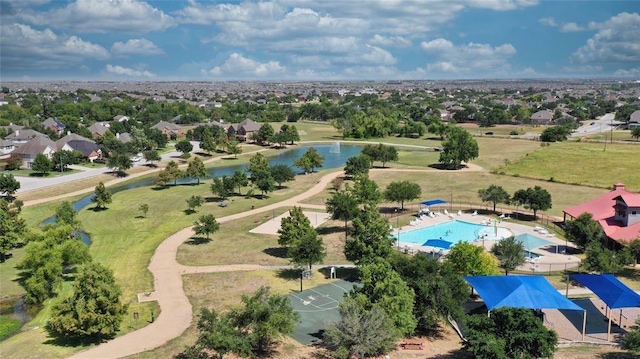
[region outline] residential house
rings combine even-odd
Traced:
[[[109,129],[108,127],[101,123],[94,123],[88,128],[89,130],[92,134],[93,138],[98,138],[104,136],[104,135]]]
[[[17,144],[22,144],[27,142],[36,137],[48,137],[44,134],[34,130],[28,129],[20,129],[22,130],[17,130],[9,135],[5,137],[5,140],[13,142]]]
[[[66,127],[63,123],[57,120],[57,118],[50,117],[45,120],[41,123],[44,127],[49,129],[58,135],[61,135],[64,131]]]
[[[9,154],[10,153],[15,150],[16,146],[15,142],[4,140],[0,140],[0,156]]]
[[[538,111],[532,114],[530,119],[532,124],[542,125],[546,125],[550,124],[553,120],[553,115],[555,114],[551,111],[547,109],[539,111]]]
[[[23,160],[22,168],[26,169],[30,169],[35,159],[38,154],[44,154],[47,158],[51,159],[53,154],[57,148],[56,143],[45,136],[37,136],[24,143],[23,143],[12,152],[14,154],[20,156]]]
[[[181,126],[174,123],[169,122],[165,121],[161,121],[150,128],[155,129],[162,131],[161,132],[170,138],[173,135],[177,137],[180,137],[184,135],[184,131],[182,127]]]
[[[120,141],[121,143],[125,144],[132,141],[133,140],[132,136],[128,133],[124,133],[120,134],[121,133],[116,133],[116,139]]]
[[[6,99],[2,98],[0,98],[0,106],[8,105],[9,103]]]
[[[64,150],[69,151],[77,151],[81,153],[85,159],[91,162],[102,157],[102,152],[100,146],[96,144],[93,140],[88,139],[80,135],[68,132],[67,135],[57,141],[56,142],[57,149],[60,151]]]
[[[629,126],[628,124],[629,129],[632,129],[636,127],[640,127],[640,110],[636,110],[630,115],[629,122]]]
[[[590,213],[595,221],[597,221],[603,229],[607,238],[607,246],[612,247],[616,246],[619,247],[635,239],[640,239],[640,193],[631,192],[626,190],[626,186],[622,183],[615,183],[611,191],[582,204],[563,210],[564,214],[564,220],[566,221],[567,215],[573,219],[584,213]]]
[[[262,125],[250,119],[246,119],[240,123],[236,124],[232,124],[227,130],[228,138],[233,139],[237,139],[240,141],[246,141],[252,138],[253,133],[259,130]]]

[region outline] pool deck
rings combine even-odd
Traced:
[[[523,270],[530,271],[534,273],[561,270],[578,266],[581,262],[577,257],[570,255],[566,255],[562,252],[566,244],[570,247],[575,248],[572,242],[566,243],[564,239],[557,238],[552,232],[548,233],[541,233],[534,227],[524,224],[518,223],[513,219],[499,219],[497,226],[508,229],[515,236],[526,233],[553,243],[558,247],[550,245],[545,247],[538,247],[530,251],[541,256],[541,257],[529,260],[522,266],[518,267],[519,270]],[[400,238],[402,238],[402,234],[414,230],[455,220],[459,220],[489,227],[493,226],[494,218],[463,212],[461,215],[453,214],[449,216],[443,214],[433,217],[428,217],[420,221],[415,225],[409,225],[398,228],[393,228],[392,234],[400,233]],[[408,253],[424,252],[428,253],[447,252],[437,248],[399,241],[398,248]],[[486,239],[484,240],[477,240],[471,243],[479,246],[483,246],[488,252],[497,241]]]

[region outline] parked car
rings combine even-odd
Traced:
[[[141,161],[141,157],[137,156],[135,156],[131,158],[132,163],[133,162],[137,162]]]

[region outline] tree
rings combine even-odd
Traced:
[[[26,224],[24,219],[19,216],[21,208],[14,203],[10,203],[3,199],[0,199],[0,263],[2,263],[6,260],[7,256],[12,249],[17,247],[22,244],[23,237],[26,231]]]
[[[187,199],[188,208],[189,212],[194,213],[198,207],[203,206],[201,205],[205,202],[202,196],[196,195],[192,195],[191,197]]]
[[[636,126],[631,130],[631,134],[632,138],[635,138],[637,142],[638,141],[640,140],[640,126]]]
[[[412,333],[416,326],[416,320],[413,314],[414,302],[415,296],[414,292],[400,276],[397,272],[393,270],[389,263],[379,258],[368,264],[365,264],[359,267],[359,273],[362,286],[353,289],[350,296],[354,298],[360,303],[362,303],[365,309],[370,310],[376,304],[380,306],[390,318],[399,334],[404,335],[408,335]]]
[[[185,173],[187,177],[192,178],[196,178],[198,186],[200,183],[200,178],[205,177],[208,175],[207,171],[203,162],[199,157],[195,157],[192,161],[190,161],[187,168]]]
[[[143,153],[143,156],[146,162],[152,165],[154,165],[154,161],[155,162],[161,161],[161,157],[156,150],[148,150]]]
[[[210,132],[209,130],[208,130],[204,132],[199,145],[201,149],[206,151],[209,155],[217,149],[217,145],[214,138]]]
[[[635,324],[629,332],[622,337],[622,343],[623,341],[624,348],[630,351],[635,354],[640,354],[640,318],[637,318]]]
[[[397,335],[393,330],[389,330],[393,325],[386,312],[378,305],[372,305],[370,310],[367,310],[352,298],[345,298],[338,308],[341,317],[340,321],[330,324],[323,336],[323,340],[334,353],[336,357],[350,358],[354,356],[361,357],[379,356],[388,352],[394,348]],[[347,355],[338,355],[342,353]]]
[[[248,185],[249,181],[248,177],[246,173],[240,170],[235,170],[233,175],[231,178],[234,188],[237,188],[237,194],[242,195],[241,191],[242,187],[246,187]]]
[[[255,173],[265,172],[269,172],[269,165],[268,161],[265,156],[260,153],[256,153],[250,158],[249,163],[246,169],[252,178]]]
[[[380,216],[377,206],[372,204],[365,204],[364,208],[358,212],[352,222],[353,226],[352,239],[346,242],[344,250],[347,259],[359,265],[373,261],[378,257],[383,258],[388,258],[394,248],[392,246],[395,240],[391,235],[388,220]]]
[[[380,203],[383,197],[383,193],[381,192],[376,182],[365,176],[359,176],[355,178],[354,185],[351,187],[349,189],[356,198],[359,203],[365,204],[369,203],[372,204],[376,204]]]
[[[510,201],[510,195],[500,186],[495,185],[491,184],[488,188],[485,188],[478,190],[478,197],[484,202],[491,202],[493,205],[493,212],[495,212],[497,203],[501,203],[508,204]]]
[[[50,172],[52,168],[52,164],[48,157],[42,153],[38,153],[35,158],[31,166],[31,169],[36,172],[42,175],[46,175]]]
[[[274,128],[268,123],[263,123],[259,129],[253,134],[253,138],[252,139],[260,145],[262,145],[266,142],[273,136],[274,136],[275,132]]]
[[[449,252],[446,256],[446,264],[452,267],[453,271],[462,276],[466,276],[495,275],[498,262],[495,257],[485,251],[483,247],[477,246],[467,242],[458,242],[450,248]]]
[[[288,249],[290,247],[297,241],[306,236],[308,236],[311,231],[315,231],[308,217],[303,212],[301,207],[294,206],[289,212],[289,216],[283,217],[281,220],[281,225],[277,232],[279,234],[278,241],[279,245]]]
[[[19,155],[15,154],[11,154],[8,159],[5,166],[5,170],[9,171],[14,170],[19,170],[22,165],[24,161],[23,160]]]
[[[94,195],[91,199],[92,203],[96,203],[96,209],[100,210],[101,209],[106,209],[106,205],[112,203],[112,196],[110,192],[106,188],[103,182],[99,182],[99,183],[95,188]]]
[[[62,172],[66,169],[67,165],[80,163],[82,161],[83,157],[82,153],[78,151],[59,150],[52,154],[52,165],[57,166],[59,171]]]
[[[116,171],[119,175],[123,175],[126,171],[132,167],[132,163],[130,159],[126,154],[122,153],[116,153],[107,159],[107,167]]]
[[[616,274],[621,271],[625,265],[631,264],[633,260],[631,253],[627,248],[619,252],[607,249],[603,247],[602,243],[593,241],[589,243],[586,248],[585,253],[586,257],[582,260],[581,265],[585,270],[592,272]]]
[[[521,242],[517,241],[513,235],[512,237],[505,238],[496,243],[492,246],[491,251],[498,259],[499,263],[499,267],[505,271],[505,275],[514,270],[519,266],[525,263],[524,246]]]
[[[384,192],[384,196],[385,200],[392,202],[400,202],[402,211],[404,208],[404,202],[416,199],[421,196],[421,188],[419,184],[413,182],[407,181],[398,181],[394,182],[391,182],[387,187]]]
[[[239,141],[235,140],[231,140],[233,141],[227,141],[226,144],[226,148],[228,153],[234,155],[234,158],[237,158],[237,155],[242,153],[242,147]]]
[[[258,291],[251,296],[243,295],[242,300],[243,306],[232,309],[229,314],[232,323],[250,343],[253,354],[263,354],[269,351],[279,338],[292,333],[296,324],[299,320],[299,314],[293,310],[287,296],[283,295],[271,294],[269,287],[261,287]]]
[[[537,219],[537,211],[540,210],[544,211],[552,208],[552,201],[551,196],[548,191],[544,189],[539,186],[535,186],[534,188],[528,188],[525,190],[522,189],[515,192],[512,198],[512,200],[516,201],[525,205],[523,207],[533,210],[534,214],[534,219]]]
[[[371,167],[371,158],[365,154],[361,154],[357,156],[351,157],[347,160],[344,169],[346,177],[347,176],[353,177],[358,176],[367,176]]]
[[[210,234],[214,233],[219,230],[219,224],[214,216],[210,214],[204,215],[199,218],[199,220],[194,223],[194,232],[198,235],[205,234],[208,241],[210,238]]]
[[[270,166],[269,170],[272,178],[277,184],[278,182],[278,187],[282,188],[282,183],[292,181],[295,179],[295,173],[291,167],[285,164],[275,164],[277,165]]]
[[[565,230],[565,234],[566,238],[577,245],[584,250],[593,242],[600,243],[605,240],[605,236],[602,227],[598,222],[594,220],[591,213],[585,212],[573,220],[566,221]]]
[[[211,192],[221,198],[226,198],[233,192],[235,185],[231,177],[224,176],[222,177],[214,178],[211,187]]]
[[[229,353],[233,353],[241,357],[250,357],[252,353],[252,348],[247,338],[234,326],[229,315],[221,315],[207,308],[202,308],[197,326],[199,334],[196,344],[190,347],[184,352],[178,355],[176,359],[205,358],[209,358],[203,356],[203,350],[212,350],[216,352],[220,358]]]
[[[541,134],[539,139],[543,142],[560,142],[565,141],[570,134],[572,130],[567,126],[553,126],[546,128]]]
[[[450,168],[457,169],[461,167],[462,162],[468,162],[478,157],[479,153],[479,148],[475,139],[465,130],[459,127],[453,126],[449,126],[446,139],[442,144],[443,149],[440,153],[439,162],[449,167]]]
[[[21,186],[19,181],[15,179],[14,175],[7,173],[0,173],[0,193],[3,193],[5,196],[12,197],[17,191]]]
[[[386,162],[394,161],[398,161],[398,154],[397,149],[393,146],[389,146],[379,143],[377,146],[367,145],[363,148],[362,153],[370,157],[373,162],[378,161],[382,162],[382,167],[385,167]]]
[[[149,205],[146,203],[144,203],[139,206],[138,210],[142,212],[144,218],[145,216],[145,219],[149,210]]]
[[[182,152],[182,157],[186,157],[186,155],[190,153],[193,149],[193,146],[188,140],[184,139],[179,141],[175,144],[175,149],[180,152]]]
[[[182,178],[184,175],[182,171],[179,168],[178,164],[174,161],[170,161],[166,166],[164,170],[160,172],[158,177],[156,183],[163,185],[168,182],[172,181],[174,182],[174,186],[177,185],[177,179]]]
[[[57,225],[62,225],[66,224],[71,226],[75,229],[81,228],[81,223],[77,218],[77,214],[71,203],[67,201],[63,201],[56,210],[55,215]]]
[[[345,238],[346,238],[348,229],[347,226],[348,221],[354,218],[359,211],[357,198],[349,191],[338,191],[333,193],[325,202],[327,212],[331,214],[331,219],[336,220],[343,220],[345,225]]]
[[[323,261],[326,256],[326,250],[323,241],[312,226],[309,230],[305,231],[303,236],[294,241],[292,245],[289,248],[288,255],[291,259],[291,262],[297,266],[303,266],[308,265],[310,271],[312,269],[312,265]]]
[[[472,315],[468,317],[467,325],[468,331],[467,340],[463,345],[465,350],[473,354],[477,359],[542,358],[552,358],[556,348],[558,339],[555,331],[546,328],[541,320],[535,316],[531,310],[524,308],[499,307],[492,310],[490,317],[483,315]]]
[[[314,147],[310,147],[301,157],[294,162],[294,166],[302,169],[305,173],[314,172],[316,168],[322,167],[324,159],[324,157],[320,155]]]
[[[55,338],[78,340],[82,342],[88,341],[97,343],[115,336],[119,330],[122,321],[127,310],[127,306],[121,302],[120,297],[122,293],[110,270],[97,263],[91,262],[82,267],[73,285],[73,294],[54,307],[52,315],[46,327],[47,332]]]

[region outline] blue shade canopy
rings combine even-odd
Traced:
[[[570,278],[574,279],[588,288],[607,304],[608,307],[612,309],[621,308],[640,307],[640,295],[635,292],[617,279],[613,274],[575,274],[570,276]]]
[[[431,239],[426,241],[423,245],[425,246],[429,246],[438,248],[449,249],[450,247],[453,243],[448,241],[436,239]]]
[[[426,206],[430,206],[434,205],[447,203],[446,201],[439,199],[434,199],[436,200],[431,200],[419,203],[422,205]]]
[[[489,310],[498,307],[522,307],[532,309],[554,309],[585,310],[564,297],[542,276],[515,276],[465,276],[464,278],[478,293],[483,299]]]

